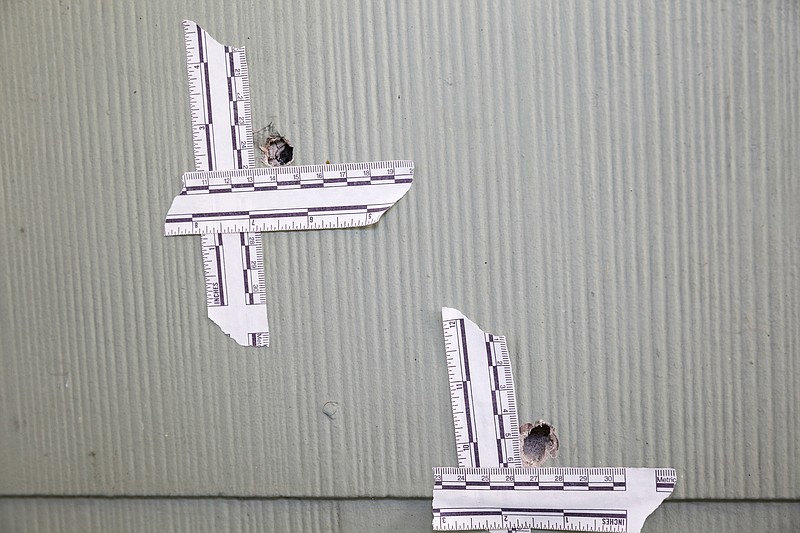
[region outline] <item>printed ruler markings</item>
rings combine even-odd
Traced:
[[[299,188],[311,188],[378,185],[409,184],[413,182],[413,161],[384,161],[373,163],[381,166],[375,173],[353,179],[347,177],[348,172],[344,164],[311,165],[296,167],[245,168],[240,170],[222,170],[211,172],[186,172],[182,178],[184,186],[180,194],[203,194],[221,192],[246,192],[260,189],[267,190]]]
[[[165,222],[165,236],[186,235],[197,235],[221,233],[261,232],[296,230],[350,228],[370,225],[390,207],[346,206],[340,208],[344,212],[337,212],[336,209],[327,208],[323,211],[311,210],[280,212],[232,211],[198,214],[172,217]]]
[[[413,163],[409,161],[391,161],[380,163],[396,171],[395,181],[377,182],[355,186],[348,184],[329,187],[326,183],[310,194],[293,187],[286,187],[274,169],[248,169],[237,171],[194,172],[184,174],[184,187],[180,195],[175,198],[165,220],[165,235],[177,235],[248,231],[273,231],[287,229],[321,229],[335,227],[352,227],[372,224],[401,197],[409,190],[413,171]],[[306,172],[300,174],[301,180],[308,176],[326,175],[332,173],[320,165],[305,167]],[[344,193],[340,187],[356,187],[350,192]]]
[[[433,527],[437,530],[465,530],[486,529],[507,531],[531,528],[592,531],[639,531],[648,515],[672,492],[677,478],[674,469],[599,467],[567,467],[521,468],[515,393],[511,364],[505,337],[486,333],[455,309],[443,308],[443,327],[459,466],[434,469]],[[487,422],[486,411],[492,415]],[[487,450],[487,443],[495,447]]]
[[[349,228],[373,224],[409,190],[413,180],[413,163],[409,161],[352,163],[335,165],[255,169],[248,71],[244,49],[221,45],[192,21],[183,21],[196,172],[184,175],[184,187],[174,201],[165,221],[165,235],[200,234],[203,250],[220,247],[222,259],[216,259],[217,269],[205,268],[208,300],[223,303],[209,308],[209,317],[227,333],[243,344],[263,343],[268,338],[265,303],[259,321],[251,308],[265,301],[263,275],[245,264],[253,254],[263,258],[260,231]],[[244,234],[244,240],[225,237],[214,242],[207,234]],[[246,320],[233,320],[237,313],[247,315]],[[249,243],[237,253],[232,252],[234,246],[244,247],[243,241]],[[258,328],[243,335],[241,327]],[[218,295],[221,286],[224,291],[222,301]]]
[[[210,172],[220,169],[247,169],[255,166],[251,137],[251,125],[247,66],[244,50],[221,45],[215,41],[198,25],[184,20],[184,31],[195,163],[197,173]],[[257,284],[250,283],[250,267],[244,262],[247,255],[263,256],[260,234],[243,232],[237,242],[210,234],[201,236],[201,252],[203,256],[207,300],[210,318],[242,345],[268,346],[268,329],[263,271],[256,275]],[[237,312],[245,312],[247,317],[239,323],[234,319]],[[244,279],[240,282],[241,277],[232,273],[244,272]],[[246,332],[238,331],[241,326],[251,329]],[[228,253],[236,247],[240,247],[237,253]],[[258,299],[260,307],[252,305]]]
[[[213,234],[205,236],[202,240],[202,255],[206,284],[207,305],[210,307],[226,305],[227,290],[225,287],[226,279],[223,273],[224,260],[222,256],[224,252],[222,245],[222,234]]]
[[[243,256],[242,264],[244,265],[243,276],[246,298],[246,303],[250,305],[264,304],[264,278],[262,248],[256,245],[254,234],[239,233]]]
[[[515,393],[505,337],[485,333],[475,324],[456,312],[460,316],[453,318],[445,318],[443,309],[443,329],[448,367],[458,460],[460,467],[502,466],[521,466]],[[503,531],[511,531],[506,526]],[[476,382],[481,385],[473,387]]]
[[[475,428],[474,411],[471,407],[472,402],[470,370],[469,369],[469,361],[466,356],[467,352],[466,334],[464,328],[464,321],[462,320],[457,323],[458,327],[459,353],[463,379],[460,383],[463,394],[463,405],[461,411],[465,413],[467,434],[468,437],[466,446],[469,454],[469,460],[465,461],[465,465],[474,466],[480,466],[480,459],[477,448],[476,432]]]
[[[507,434],[504,427],[500,404],[502,401],[500,397],[501,392],[501,388],[505,387],[505,382],[501,385],[495,362],[494,345],[494,340],[492,334],[485,334],[486,339],[485,344],[489,374],[491,392],[492,407],[495,423],[495,432],[497,448],[497,458],[499,466],[508,466],[507,455],[507,451],[504,446],[506,438],[511,436],[511,433]]]
[[[628,468],[552,468],[434,468],[434,528],[438,530],[460,530],[494,528],[530,528],[599,531],[639,531],[648,515],[670,494],[672,490],[659,490],[659,485],[672,483],[676,476],[674,469]]]
[[[434,487],[456,490],[483,486],[493,490],[510,490],[518,488],[522,490],[569,490],[604,491],[627,490],[626,469],[617,467],[593,468],[559,467],[549,467],[530,469],[500,467],[496,468],[482,468],[440,467],[435,470],[442,475],[434,480]],[[665,477],[669,474],[661,474]]]
[[[671,493],[673,491],[677,478],[675,470],[671,469],[655,469],[656,491],[663,492],[667,492]]]
[[[463,466],[480,466],[480,459],[477,453],[475,423],[471,407],[472,403],[470,391],[471,384],[468,359],[465,355],[467,350],[466,335],[463,320],[444,321],[444,333],[451,388],[451,399],[455,430],[459,464]]]
[[[462,318],[443,321],[443,325],[451,388],[451,398],[460,466],[520,466],[518,427],[515,394],[505,338],[484,333]],[[479,391],[485,392],[487,401],[476,401],[475,395]],[[475,345],[483,348],[477,353],[473,353]],[[472,343],[468,338],[468,328],[473,335]],[[478,420],[492,421],[488,424],[479,424]],[[481,356],[484,361],[476,361]],[[474,339],[476,333],[480,336]]]

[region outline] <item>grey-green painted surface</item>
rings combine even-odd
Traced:
[[[680,477],[673,499],[716,500],[681,504],[712,517],[752,508],[785,525],[800,498],[800,334],[800,6],[794,2],[401,2],[262,2],[223,7],[219,3],[105,2],[0,2],[0,487],[4,524],[40,520],[78,529],[79,506],[90,506],[98,531],[159,519],[175,530],[192,529],[188,509],[223,510],[224,528],[245,529],[244,507],[254,506],[265,520],[301,520],[304,530],[368,529],[333,517],[327,498],[349,498],[358,518],[391,515],[369,498],[428,498],[431,467],[456,464],[438,309],[456,306],[488,331],[507,335],[515,366],[521,422],[545,418],[558,427],[562,446],[557,465],[674,466]],[[410,193],[373,228],[264,235],[272,348],[241,349],[206,318],[197,238],[162,238],[162,218],[192,158],[180,20],[197,20],[223,43],[247,46],[255,127],[272,122],[296,144],[296,164],[413,157],[417,176]],[[298,498],[282,504],[221,501],[25,499],[30,496],[213,496]],[[403,524],[428,524],[429,506],[400,499]],[[671,529],[682,513],[665,510],[652,531]],[[328,400],[340,406],[333,420],[321,412]]]
[[[340,533],[376,531],[396,533],[413,533],[430,531],[430,499],[390,500],[322,500],[302,501],[280,500],[219,500],[209,499],[127,500],[12,498],[0,501],[0,530],[21,533],[47,531],[101,531],[105,533],[155,531],[167,533],[189,531],[197,533],[227,531],[256,532],[283,532],[314,531]],[[643,530],[647,533],[669,533],[689,531],[708,533],[728,533],[736,531],[763,531],[773,533],[796,533],[800,528],[800,505],[794,502],[699,502],[667,501],[649,518]]]

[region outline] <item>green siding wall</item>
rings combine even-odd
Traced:
[[[645,531],[797,530],[800,495],[800,134],[800,5],[789,1],[741,2],[327,2],[273,1],[222,7],[219,2],[0,2],[0,358],[0,529],[7,531],[261,530],[370,531],[372,518],[396,532],[429,528],[430,467],[456,465],[439,311],[443,305],[457,307],[488,331],[507,336],[513,357],[521,422],[545,418],[557,426],[562,448],[555,465],[673,466],[680,474],[674,496],[646,524]],[[376,226],[353,230],[264,234],[265,268],[272,348],[241,349],[206,318],[198,238],[162,238],[162,221],[184,171],[193,169],[181,20],[195,19],[222,43],[247,46],[255,129],[272,122],[295,143],[295,164],[410,158],[417,164],[413,189]],[[340,406],[332,420],[321,411],[328,400]]]

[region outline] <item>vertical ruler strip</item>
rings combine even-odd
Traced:
[[[195,165],[197,171],[206,171],[253,168],[255,164],[252,134],[248,72],[244,49],[225,46],[214,40],[196,23],[184,20],[184,30]],[[263,267],[263,251],[260,233],[240,233],[228,235],[201,235],[201,243],[209,318],[242,346],[269,346],[269,340]]]
[[[442,319],[459,467],[463,468],[482,467],[521,467],[518,418],[514,385],[510,359],[505,337],[486,333],[459,311],[451,308],[442,308]]]

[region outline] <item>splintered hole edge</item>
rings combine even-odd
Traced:
[[[538,420],[535,424],[526,423],[519,428],[520,432],[521,455],[523,466],[530,467],[537,467],[544,463],[548,457],[556,458],[558,454],[559,443],[555,429],[552,425],[542,420]]]
[[[549,437],[551,430],[551,426],[546,423],[540,425],[536,425],[531,429],[529,433],[529,437]]]
[[[292,164],[294,157],[294,149],[287,138],[282,135],[270,125],[267,127],[268,135],[262,143],[259,143],[259,148],[263,155],[263,161],[265,165],[272,166],[286,166]],[[256,133],[260,133],[263,129]]]

